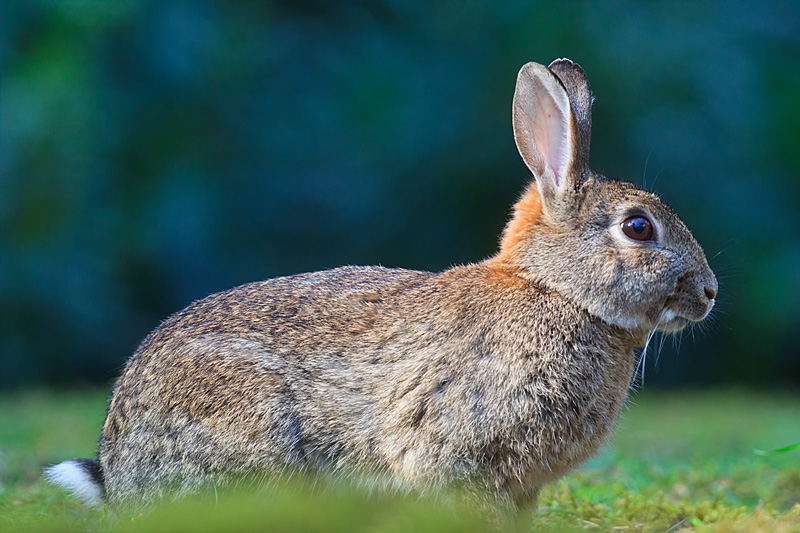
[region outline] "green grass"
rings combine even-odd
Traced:
[[[709,392],[646,393],[635,396],[606,451],[569,476],[545,489],[533,519],[534,530],[627,531],[800,531],[800,450],[758,455],[753,450],[774,450],[800,441],[800,396],[783,393],[763,394],[740,389]],[[220,494],[220,498],[161,508],[145,516],[108,515],[84,508],[57,489],[40,481],[41,466],[69,458],[94,456],[105,409],[107,390],[84,392],[23,392],[0,397],[0,530],[177,531],[259,530],[270,531],[484,531],[488,525],[462,507],[405,496],[368,495],[342,486],[311,487],[305,483],[274,484],[261,494]]]

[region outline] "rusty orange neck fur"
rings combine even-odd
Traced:
[[[515,257],[514,251],[517,246],[524,238],[531,228],[539,223],[542,215],[542,203],[540,194],[536,183],[532,182],[526,191],[514,206],[513,217],[507,224],[503,233],[498,254],[490,260],[491,265],[501,269],[519,270],[518,262]]]

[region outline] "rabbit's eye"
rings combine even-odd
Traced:
[[[653,240],[653,225],[648,219],[642,216],[633,216],[622,222],[621,227],[622,230],[625,235],[634,240],[641,241]]]

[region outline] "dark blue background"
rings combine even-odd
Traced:
[[[489,256],[528,174],[512,142],[510,105],[517,71],[524,62],[569,57],[585,67],[595,93],[592,163],[597,170],[653,189],[677,210],[698,237],[720,277],[720,297],[712,322],[682,336],[678,353],[668,338],[656,369],[649,357],[648,382],[669,385],[730,381],[766,385],[800,381],[800,143],[800,9],[796,2],[402,2],[63,1],[11,0],[0,6],[0,385],[44,383],[68,385],[111,380],[142,337],[162,319],[197,298],[248,281],[347,264],[373,264],[435,270]]]

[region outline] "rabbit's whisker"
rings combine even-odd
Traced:
[[[652,329],[648,335],[644,346],[640,355],[639,361],[636,368],[635,375],[640,375],[640,383],[643,387],[645,379],[645,370],[647,351],[650,343],[657,330],[664,318],[663,312],[655,326]]]

